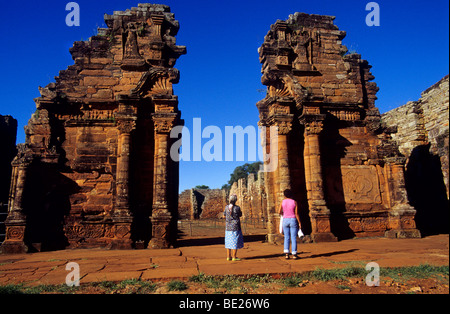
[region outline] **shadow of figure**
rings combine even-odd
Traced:
[[[410,203],[417,211],[415,218],[416,224],[422,235],[425,236],[445,233],[449,233],[449,202],[443,178],[440,158],[430,152],[430,144],[415,147],[411,153],[405,174],[405,184],[408,195],[408,199]]]
[[[225,244],[225,229],[224,232],[224,236],[222,237],[197,238],[187,239],[179,239],[177,242],[177,247],[198,246],[205,246],[212,245]],[[263,242],[265,239],[266,235],[245,235],[244,238],[244,243],[257,242]]]

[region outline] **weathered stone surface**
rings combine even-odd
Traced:
[[[227,195],[225,190],[217,189],[191,189],[185,191],[180,194],[178,207],[179,219],[186,219],[191,220],[196,219],[221,218],[227,202]]]
[[[141,4],[137,8],[104,16],[107,28],[100,28],[97,35],[86,41],[75,42],[70,51],[75,63],[60,73],[55,82],[39,89],[42,96],[36,99],[37,109],[26,127],[26,143],[20,150],[13,163],[12,185],[7,223],[8,232],[3,252],[15,252],[29,248],[51,249],[87,247],[131,248],[134,241],[150,242],[151,246],[165,248],[173,244],[176,235],[172,230],[177,218],[178,178],[178,164],[169,157],[169,148],[173,140],[168,137],[172,127],[182,124],[177,97],[173,93],[172,85],[178,83],[179,73],[174,67],[176,61],[187,49],[174,43],[179,25],[169,7],[163,5]]]
[[[244,219],[266,219],[266,212],[267,200],[265,191],[264,180],[264,173],[260,171],[257,175],[251,174],[246,178],[241,179],[234,183],[231,188],[229,194],[231,195],[235,194],[238,198],[238,203],[242,210]]]
[[[388,236],[403,235],[419,236],[414,224],[415,211],[408,203],[403,172],[405,160],[401,155],[387,128],[383,128],[379,111],[375,106],[376,94],[379,88],[371,81],[375,78],[370,72],[371,66],[357,54],[346,54],[347,48],[341,45],[346,33],[333,24],[334,17],[296,13],[284,21],[278,21],[271,27],[259,52],[262,65],[262,83],[268,87],[266,98],[256,104],[260,113],[260,125],[267,127],[278,126],[278,136],[266,136],[265,151],[270,153],[273,143],[277,143],[278,165],[277,170],[267,173],[265,180],[269,239],[275,242],[278,222],[278,209],[283,198],[283,190],[290,189],[294,194],[294,198],[298,201],[303,231],[317,241],[333,241],[355,236],[382,235],[389,231]]]
[[[448,206],[449,184],[449,81],[448,75],[422,93],[422,97],[418,101],[410,102],[396,109],[390,111],[382,115],[382,122],[392,131],[392,137],[398,145],[400,152],[407,158],[406,177],[406,186],[410,203],[414,206],[417,211],[416,219],[419,229],[425,234],[445,232],[449,232],[449,215]]]

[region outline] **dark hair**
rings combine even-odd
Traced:
[[[292,191],[289,189],[285,189],[283,193],[286,198],[292,198]]]

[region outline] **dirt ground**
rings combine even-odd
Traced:
[[[449,260],[449,235],[430,236],[420,239],[396,239],[376,238],[354,239],[331,243],[301,243],[299,247],[299,260],[285,260],[282,252],[283,246],[264,243],[264,236],[257,229],[255,234],[248,230],[245,239],[245,246],[238,254],[242,261],[238,262],[226,262],[222,228],[200,228],[191,230],[190,225],[180,240],[178,247],[167,250],[149,250],[113,251],[99,249],[79,250],[70,250],[17,255],[8,255],[0,254],[0,288],[7,286],[37,287],[26,293],[135,294],[194,294],[198,295],[231,294],[256,295],[263,294],[449,294],[448,264]],[[416,267],[424,264],[439,267],[447,267],[447,271],[433,276],[404,277],[400,274],[393,274],[393,278],[381,275],[379,287],[370,287],[366,285],[364,275],[325,281],[317,280],[311,277],[297,277],[317,269],[332,270],[354,266],[362,269],[368,262],[377,262],[382,269],[402,267]],[[81,270],[81,287],[73,290],[63,288],[68,272],[65,266],[70,262],[77,262]],[[191,281],[194,276],[206,276],[212,280]],[[169,289],[170,282],[181,282],[181,288]],[[247,278],[241,280],[235,278]]]

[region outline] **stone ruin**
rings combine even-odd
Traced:
[[[26,141],[13,161],[11,198],[7,220],[6,240],[2,246],[2,251],[8,253],[52,249],[103,247],[122,249],[132,248],[134,241],[147,242],[151,248],[167,248],[175,242],[178,192],[178,164],[169,157],[169,150],[173,140],[168,136],[173,127],[183,124],[177,98],[173,93],[172,85],[179,82],[179,71],[174,68],[177,59],[186,52],[186,47],[176,45],[175,37],[180,26],[166,5],[139,4],[139,7],[105,16],[106,28],[98,28],[98,34],[87,41],[75,42],[70,52],[76,63],[60,73],[55,82],[40,90],[41,96],[35,100],[37,109],[26,127]]]
[[[178,215],[179,219],[189,220],[206,219],[214,219],[222,217],[225,207],[227,204],[227,194],[225,190],[219,189],[199,189],[195,188],[183,191],[179,196],[178,209]]]
[[[172,85],[178,83],[180,73],[174,67],[178,58],[187,52],[185,47],[176,45],[175,39],[179,26],[168,6],[140,4],[137,8],[104,16],[108,28],[102,28],[87,42],[76,42],[70,50],[75,63],[56,77],[56,82],[40,89],[41,95],[36,101],[37,109],[26,127],[26,143],[18,146],[18,152],[13,161],[6,228],[6,240],[0,249],[5,253],[18,253],[27,251],[100,247],[118,249],[138,247],[167,248],[175,243],[178,218],[194,219],[216,214],[205,207],[224,207],[226,196],[223,192],[186,191],[178,202],[179,165],[169,157],[170,146],[179,139],[171,139],[168,134],[175,126],[184,125]],[[267,96],[257,104],[261,126],[276,126],[279,132],[274,136],[268,127],[264,149],[267,155],[276,144],[277,170],[250,177],[233,185],[232,192],[239,195],[245,216],[267,220],[269,242],[277,241],[278,209],[284,190],[291,189],[299,204],[303,230],[316,242],[366,236],[421,237],[415,222],[416,211],[408,202],[404,171],[406,161],[412,159],[403,152],[401,126],[389,122],[389,115],[384,115],[385,123],[375,105],[377,87],[370,72],[371,66],[357,54],[348,54],[342,42],[346,34],[333,24],[334,17],[295,13],[286,21],[277,21],[270,29],[259,52],[262,65],[262,83],[267,86]],[[447,149],[447,159],[442,157],[448,187],[448,120],[446,134],[438,138],[437,151],[443,147]],[[425,109],[424,101],[413,109],[416,113]]]
[[[266,214],[266,198],[264,184],[264,173],[260,172],[257,174],[250,173],[246,178],[242,178],[232,184],[230,190],[222,189],[189,189],[182,192],[179,196],[178,215],[180,219],[188,220],[209,219],[222,219],[225,207],[228,203],[229,196],[235,194],[238,198],[238,203],[241,208],[243,215],[242,219],[261,220],[265,220]]]
[[[418,228],[423,235],[449,233],[449,94],[449,76],[447,75],[438,82],[423,92],[419,100],[410,102],[400,107],[381,115],[383,123],[392,130],[392,138],[398,143],[400,152],[407,158],[405,176],[405,183],[410,203],[417,211],[415,219]]]
[[[371,81],[375,78],[370,72],[371,65],[358,54],[347,54],[347,48],[341,44],[346,34],[333,24],[334,17],[295,13],[286,21],[278,20],[270,29],[259,52],[262,69],[262,83],[267,86],[267,96],[257,104],[260,114],[260,126],[277,126],[279,135],[271,136],[267,127],[265,152],[270,153],[271,146],[276,140],[278,147],[278,166],[275,172],[267,173],[265,184],[268,202],[268,225],[269,241],[275,241],[277,234],[278,208],[283,198],[283,190],[290,189],[299,203],[301,220],[305,234],[310,234],[314,242],[331,241],[359,236],[419,237],[420,233],[416,228],[414,218],[416,210],[409,204],[405,188],[404,172],[405,158],[400,153],[388,130],[381,124],[381,116],[375,104],[378,87]]]

